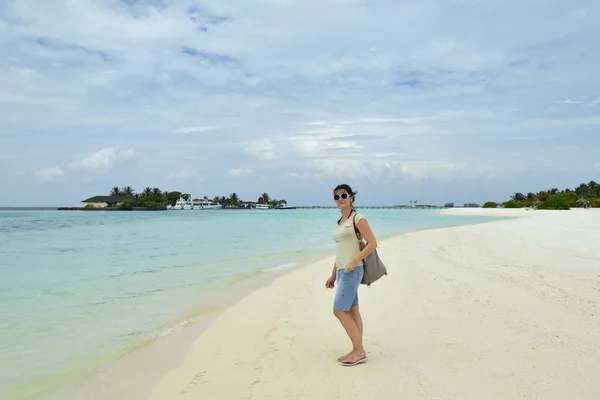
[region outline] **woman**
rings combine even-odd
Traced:
[[[355,194],[349,185],[343,184],[337,186],[334,190],[334,199],[342,215],[338,221],[333,237],[336,244],[336,257],[332,273],[325,283],[326,288],[334,288],[337,283],[334,305],[334,314],[339,320],[349,337],[353,347],[350,352],[338,358],[342,365],[351,367],[367,360],[366,352],[363,346],[363,324],[359,309],[358,296],[358,288],[363,277],[364,271],[363,261],[377,246],[376,240],[365,218],[354,209]],[[361,252],[354,228],[354,220],[358,230],[368,243]]]

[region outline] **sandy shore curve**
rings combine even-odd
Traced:
[[[333,291],[323,288],[334,258],[320,261],[284,275],[268,286],[257,290],[225,310],[195,341],[181,364],[162,378],[153,389],[152,400],[183,399],[536,399],[600,399],[600,334],[600,210],[542,211],[513,210],[502,215],[519,218],[472,225],[413,232],[380,242],[379,251],[391,274],[369,288],[361,287],[359,294],[365,327],[365,344],[369,357],[368,363],[349,368],[340,366],[334,359],[351,348],[342,328],[332,314]],[[494,215],[505,210],[478,210],[480,214]],[[456,209],[443,212],[468,213],[468,209]]]

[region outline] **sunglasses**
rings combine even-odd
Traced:
[[[350,196],[346,193],[342,193],[341,195],[334,195],[334,200],[336,200],[336,201],[340,199],[341,196],[342,199],[346,199]]]

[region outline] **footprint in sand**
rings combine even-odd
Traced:
[[[180,395],[188,393],[196,384],[198,384],[206,372],[207,371],[202,371],[198,373],[194,376],[194,377],[188,384],[184,390],[179,393]]]

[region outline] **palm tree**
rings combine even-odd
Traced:
[[[579,196],[581,196],[587,193],[589,189],[588,185],[584,183],[581,183],[575,190],[576,194]]]
[[[127,186],[122,189],[122,194],[125,196],[132,196],[134,193],[134,191],[131,186]]]
[[[115,186],[115,188],[114,186],[110,192],[110,196],[119,196],[123,194],[118,186]]]
[[[593,180],[588,183],[588,187],[589,187],[591,196],[596,197],[600,197],[600,185],[594,181]]]
[[[239,203],[240,205],[241,201],[237,193],[234,192],[229,196],[228,201],[230,205],[239,206]]]
[[[156,199],[160,198],[162,194],[160,189],[158,188],[153,188],[152,191],[152,195],[154,199]]]
[[[522,194],[523,193],[517,192],[512,196],[511,195],[511,200],[516,201],[523,201],[527,198]]]
[[[271,199],[268,193],[264,192],[260,195],[260,196],[257,201],[260,204],[269,204],[271,200]]]
[[[539,191],[536,196],[538,200],[542,201],[542,202],[546,200],[549,196],[548,192],[544,191]]]
[[[528,194],[527,192],[527,197],[526,197],[528,201],[532,201],[535,200],[535,194],[531,192],[529,192]]]

